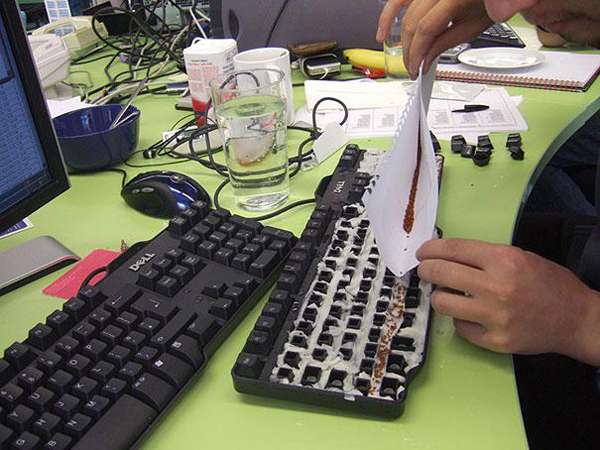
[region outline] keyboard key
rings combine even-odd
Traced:
[[[115,370],[115,366],[105,361],[99,361],[95,366],[90,369],[88,376],[96,380],[101,383],[106,383],[111,377]]]
[[[64,420],[68,420],[76,411],[79,406],[80,402],[78,398],[73,396],[69,394],[64,394],[54,403],[53,408],[54,413],[59,416]]]
[[[76,382],[71,390],[71,393],[83,401],[87,401],[94,395],[97,390],[99,386],[98,382],[88,377],[83,377]]]
[[[240,287],[236,286],[232,286],[227,288],[223,294],[223,298],[227,298],[233,300],[235,304],[239,306],[247,299],[247,295],[244,289]]]
[[[82,414],[78,413],[65,423],[64,428],[65,433],[77,439],[81,438],[86,429],[90,426],[91,422],[91,418]]]
[[[213,298],[217,298],[221,296],[226,291],[227,287],[226,283],[214,282],[208,282],[205,286],[202,292],[203,294]]]
[[[183,251],[179,249],[174,248],[166,252],[164,256],[172,260],[176,264],[180,263],[183,258],[185,257],[185,253]]]
[[[252,261],[252,257],[248,254],[247,254],[242,253],[238,254],[232,259],[231,266],[242,271],[247,272],[249,268]]]
[[[133,362],[128,362],[117,374],[118,377],[126,381],[127,383],[132,384],[141,374],[143,370],[143,366],[141,364]]]
[[[103,341],[109,345],[109,346],[113,346],[117,344],[122,336],[124,335],[124,331],[120,328],[116,326],[112,325],[108,325],[99,335],[99,339]]]
[[[160,279],[161,275],[157,270],[151,267],[144,267],[139,272],[137,284],[140,286],[150,290],[154,290],[156,283]]]
[[[237,306],[232,300],[223,298],[219,298],[212,304],[209,310],[209,313],[215,316],[225,320],[229,319],[234,314],[237,309]]]
[[[185,333],[196,339],[204,346],[206,346],[222,327],[216,319],[216,318],[208,316],[201,316],[193,322],[190,325],[186,330]]]
[[[47,387],[58,395],[61,395],[68,391],[69,387],[74,381],[74,377],[69,373],[62,370],[58,370],[48,378]]]
[[[176,235],[182,235],[190,229],[191,225],[185,217],[176,216],[169,220],[168,230],[172,232]]]
[[[50,390],[44,387],[39,387],[28,396],[26,400],[27,404],[37,412],[41,413],[46,410],[51,403],[55,397],[55,394]]]
[[[2,359],[0,359],[0,385],[4,384],[7,382],[14,376],[15,372],[14,368],[6,360]]]
[[[124,395],[96,422],[92,426],[71,450],[90,450],[123,449],[130,448],[158,415],[157,411],[143,402],[129,395]],[[160,412],[163,408],[157,408]]]
[[[82,354],[90,359],[95,362],[97,362],[102,359],[109,345],[97,339],[93,339],[81,349]]]
[[[6,424],[14,430],[20,433],[24,432],[29,426],[33,422],[34,414],[34,410],[30,408],[23,405],[19,405],[6,416]]]
[[[149,369],[151,373],[166,381],[179,389],[182,388],[192,375],[194,372],[194,368],[178,358],[167,353],[164,353],[153,362]]]
[[[97,332],[96,327],[86,322],[82,322],[74,327],[73,332],[73,337],[79,341],[84,344],[90,341],[94,337]]]
[[[39,323],[29,331],[28,338],[27,342],[31,345],[40,350],[46,350],[54,341],[54,336],[53,329],[47,325]]]
[[[157,320],[150,318],[145,318],[138,326],[138,330],[143,333],[147,336],[151,336],[157,331],[160,326],[160,322]]]
[[[109,322],[112,316],[112,314],[106,310],[102,308],[98,308],[92,312],[88,317],[89,322],[100,329],[104,328]]]
[[[70,448],[72,442],[72,438],[61,433],[56,433],[43,447],[44,450],[66,450]]]
[[[201,347],[195,339],[185,335],[180,335],[172,342],[169,348],[169,352],[191,365],[197,369],[201,366],[204,361],[204,358]]]
[[[230,266],[235,255],[235,251],[231,249],[227,248],[220,248],[215,254],[214,260],[218,263],[228,266]]]
[[[140,351],[135,354],[134,359],[137,362],[141,364],[145,367],[149,367],[159,353],[157,349],[150,347],[143,347]]]
[[[181,260],[181,265],[191,270],[194,275],[200,272],[206,265],[199,256],[195,255],[187,255]]]
[[[25,345],[20,343],[15,342],[9,347],[5,350],[4,355],[4,359],[9,363],[17,370],[21,370],[26,366],[35,358],[35,354]]]
[[[109,311],[116,315],[120,314],[127,307],[142,295],[142,291],[135,286],[131,285],[126,285],[115,295],[110,297],[104,304],[105,308]]]
[[[62,362],[63,358],[55,352],[47,351],[39,356],[37,360],[37,367],[41,370],[48,375],[53,373],[59,366]]]
[[[26,392],[30,392],[34,391],[37,387],[42,382],[45,377],[43,372],[33,367],[26,367],[23,371],[19,373],[17,377],[17,381],[18,385],[25,389]]]
[[[115,325],[121,328],[127,332],[132,331],[139,320],[137,315],[127,311],[120,314],[115,321]]]
[[[146,339],[146,335],[136,331],[132,331],[122,340],[122,345],[128,348],[132,351],[135,352],[139,351],[144,344]]]
[[[270,250],[266,250],[261,253],[249,267],[249,273],[256,276],[265,279],[273,270],[277,264],[280,260],[278,255],[276,251]],[[251,244],[245,247],[248,248]]]
[[[50,439],[55,432],[59,429],[61,422],[60,418],[57,416],[48,412],[44,412],[41,417],[34,421],[32,428],[33,433],[39,436],[43,439],[46,440]]]
[[[159,349],[164,352],[175,338],[179,335],[194,321],[197,316],[195,313],[191,314],[187,312],[180,311],[169,323],[150,339],[150,345]]]
[[[124,380],[116,378],[112,378],[102,387],[101,394],[103,396],[113,400],[116,400],[124,394],[127,390],[127,384]]]
[[[233,370],[237,374],[244,377],[257,379],[262,371],[264,365],[258,356],[246,353],[241,353],[238,357]]]
[[[60,339],[56,344],[55,349],[56,352],[65,358],[68,358],[74,354],[77,350],[79,346],[79,341],[69,336],[65,336]]]
[[[78,321],[84,318],[89,312],[91,305],[80,299],[76,298],[72,298],[63,304],[63,311]]]
[[[200,241],[199,242],[206,240],[211,233],[212,233],[212,229],[208,226],[202,223],[200,223],[192,228],[192,232],[196,235],[200,237]]]
[[[9,428],[2,424],[0,424],[0,448],[7,448],[8,444],[10,441],[11,436],[13,435],[13,431]]]
[[[169,271],[169,276],[177,280],[180,286],[184,286],[186,284],[192,279],[193,275],[191,270],[181,265],[176,265]]]
[[[172,297],[179,291],[181,287],[181,283],[176,279],[170,276],[163,276],[156,284],[156,292],[157,292],[168,297]]]
[[[106,297],[99,287],[95,286],[88,285],[79,290],[77,297],[81,299],[87,303],[92,307],[98,306],[101,303],[106,299]]]
[[[180,243],[180,247],[185,250],[192,253],[196,253],[198,248],[199,244],[204,241],[204,238],[192,231],[190,231],[184,235],[181,239]]]
[[[152,264],[152,267],[162,275],[164,275],[174,266],[174,262],[172,259],[165,257],[161,257],[159,258],[154,260]]]
[[[132,311],[144,317],[151,317],[159,321],[164,325],[176,312],[176,307],[170,302],[166,300],[161,300],[155,297],[147,296],[143,296],[131,306]]]
[[[28,432],[23,432],[12,442],[11,449],[18,450],[35,450],[38,446],[40,442],[39,438],[33,434]]]
[[[131,354],[131,350],[127,348],[120,345],[117,345],[107,353],[106,357],[107,361],[114,365],[118,369],[122,368],[128,360]]]
[[[202,256],[211,260],[218,249],[218,245],[211,241],[204,241],[198,246],[197,253]]]
[[[270,349],[271,340],[269,334],[263,331],[253,330],[247,340],[244,348],[244,352],[249,353],[255,354],[259,354],[263,355],[267,353]]]
[[[83,413],[97,420],[106,410],[109,406],[110,402],[108,398],[97,395],[94,395],[91,400],[89,400],[84,404],[82,409]]]
[[[226,242],[225,247],[231,249],[238,254],[245,245],[245,243],[241,240],[233,238]]]
[[[176,390],[171,385],[159,378],[149,373],[143,373],[132,386],[132,393],[134,396],[148,404],[158,411],[162,411],[170,400],[174,397]]]

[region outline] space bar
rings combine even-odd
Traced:
[[[82,438],[71,450],[128,450],[158,415],[154,409],[142,402],[128,395],[125,395],[118,400]]]

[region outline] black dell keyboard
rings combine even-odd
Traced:
[[[401,278],[394,276],[386,267],[381,257],[362,200],[363,194],[384,154],[377,151],[365,151],[351,144],[345,150],[333,175],[322,182],[317,191],[318,202],[298,242],[293,249],[271,295],[232,370],[235,388],[240,392],[303,402],[383,416],[398,416],[403,412],[408,384],[424,362],[429,327],[431,286],[421,281],[414,271]],[[443,159],[438,155],[438,170],[441,174]]]
[[[525,44],[513,29],[507,23],[495,23],[483,32],[476,38],[470,42],[471,48],[503,47],[514,47],[521,48],[525,47]]]
[[[182,390],[204,366],[217,347],[274,282],[280,267],[297,240],[290,232],[262,226],[259,222],[232,215],[226,210],[210,210],[204,202],[199,202],[170,221],[168,228],[148,242],[136,245],[110,265],[108,276],[95,286],[83,287],[77,295],[30,330],[28,340],[8,346],[0,363],[0,449],[113,450],[127,449],[136,444]]]

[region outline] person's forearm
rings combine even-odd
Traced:
[[[580,316],[575,329],[573,339],[564,339],[565,348],[561,352],[578,360],[593,366],[600,366],[600,292],[589,289],[584,294],[583,298],[576,300],[574,298],[574,303],[580,303],[580,308],[576,306],[574,310],[579,310]]]

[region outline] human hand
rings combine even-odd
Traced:
[[[550,352],[560,353],[594,365],[600,364],[600,294],[588,288],[570,271],[537,255],[514,247],[461,239],[444,239],[426,242],[417,252],[417,257],[421,262],[418,271],[420,277],[438,286],[432,297],[432,306],[439,313],[453,317],[457,333],[473,343],[488,349],[500,352],[530,354]]]
[[[478,35],[493,23],[487,15],[483,0],[414,0],[388,0],[380,16],[377,37],[378,42],[383,42],[389,32],[393,20],[403,6],[410,4],[403,18],[401,36],[405,66],[413,79],[417,77],[420,64],[424,61],[424,71],[428,70],[433,60],[444,51],[461,43],[467,42]]]

